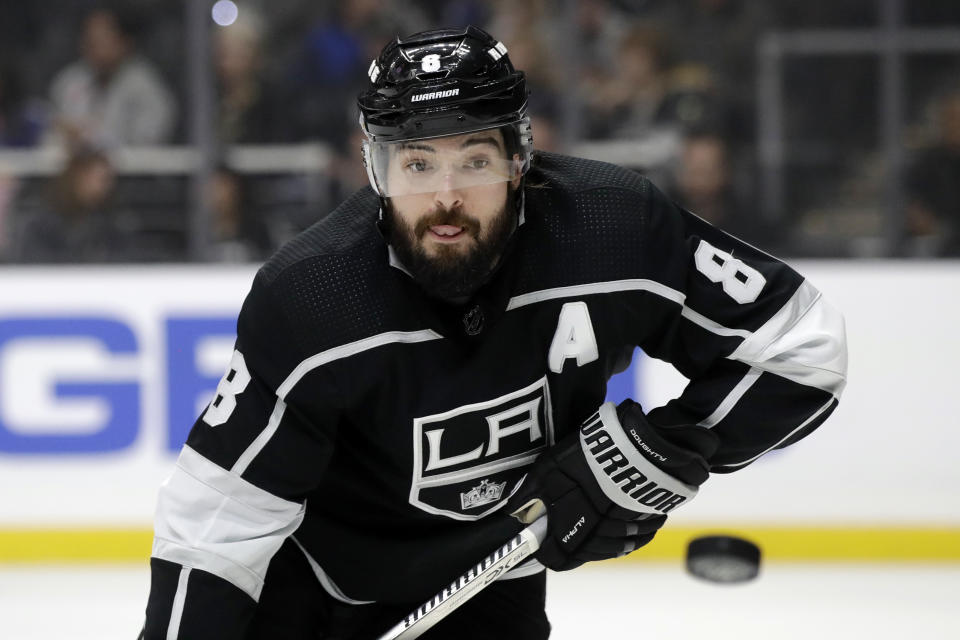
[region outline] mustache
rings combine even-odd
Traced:
[[[472,236],[477,237],[481,229],[481,223],[475,218],[466,214],[460,206],[449,209],[438,207],[416,222],[414,229],[415,237],[419,238],[424,236],[431,226],[445,225],[457,226],[462,228]]]

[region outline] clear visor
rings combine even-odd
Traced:
[[[495,129],[461,136],[390,142],[364,142],[364,153],[370,177],[381,196],[388,197],[456,190],[511,181],[521,176],[524,168],[519,157],[507,158],[503,139]]]

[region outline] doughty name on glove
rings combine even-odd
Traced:
[[[605,403],[591,418],[584,422],[580,430],[580,439],[586,460],[608,498],[622,507],[635,511],[665,514],[695,496],[698,488],[683,483],[657,468],[626,434],[617,417],[616,410],[612,403]]]

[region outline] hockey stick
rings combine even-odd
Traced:
[[[378,640],[411,640],[418,637],[472,597],[488,586],[508,571],[519,565],[537,551],[546,535],[547,523],[543,502],[536,498],[512,515],[524,523],[531,524],[456,579],[449,585],[413,611],[382,636]]]

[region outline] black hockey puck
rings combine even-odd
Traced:
[[[759,572],[761,553],[757,545],[743,538],[724,535],[712,535],[695,538],[688,544],[686,558],[686,568],[691,575],[710,582],[729,584],[746,582],[756,577]]]

